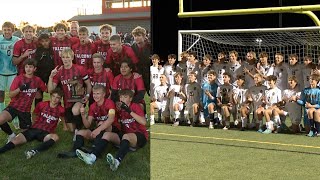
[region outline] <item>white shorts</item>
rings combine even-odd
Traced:
[[[166,101],[164,102],[155,101],[156,104],[159,110],[164,111],[167,105],[167,102]]]
[[[12,75],[8,76],[0,75],[0,91],[4,91],[9,90],[11,85],[13,81],[16,76],[17,75]]]

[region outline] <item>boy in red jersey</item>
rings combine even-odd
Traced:
[[[121,74],[117,75],[114,79],[112,87],[111,99],[117,104],[117,107],[121,107],[120,106],[118,91],[124,89],[129,89],[133,91],[134,92],[134,96],[132,100],[132,102],[141,104],[141,107],[144,107],[145,103],[143,99],[144,99],[145,91],[144,83],[141,75],[132,72],[134,67],[132,66],[134,66],[130,60],[123,60],[120,68]]]
[[[103,68],[103,62],[104,64],[103,57],[100,53],[96,53],[92,55],[93,61],[93,67],[94,69],[89,70],[88,73],[92,87],[97,84],[103,85],[106,89],[105,98],[110,98],[111,90],[111,86],[113,82],[114,78],[112,71],[108,68]],[[92,92],[89,99],[89,105],[91,105],[94,101],[92,94]]]
[[[8,142],[15,137],[15,133],[13,133],[8,123],[7,122],[12,120],[17,116],[19,119],[20,129],[28,129],[31,125],[31,116],[30,112],[33,100],[34,100],[37,90],[39,89],[42,91],[48,91],[43,81],[38,77],[33,75],[36,69],[36,61],[33,59],[28,59],[24,61],[25,70],[25,74],[21,74],[16,77],[13,81],[10,88],[9,96],[11,99],[10,103],[0,114],[0,127],[5,133],[9,135]]]
[[[96,123],[96,128],[91,130],[91,129],[85,129],[81,130],[77,133],[76,140],[73,147],[73,151],[76,152],[77,156],[87,164],[92,165],[101,154],[107,146],[108,141],[102,138],[105,132],[115,132],[115,133],[119,132],[120,126],[115,116],[115,105],[113,101],[105,98],[106,88],[102,85],[98,84],[93,87],[93,95],[95,102],[89,107],[88,118],[85,114],[85,109],[83,106],[81,109],[82,120],[85,127],[89,128],[94,120]],[[79,149],[84,145],[84,139],[94,140],[92,153],[85,153]]]
[[[16,42],[14,46],[13,53],[13,57],[12,61],[14,65],[16,65],[18,70],[18,74],[22,74],[25,73],[24,70],[25,67],[23,62],[27,59],[34,58],[36,49],[37,48],[36,43],[34,40],[34,36],[36,31],[36,28],[32,26],[27,24],[22,29],[23,34],[24,38]]]
[[[143,110],[138,104],[132,102],[134,93],[130,90],[127,89],[119,91],[119,93],[121,104],[121,109],[119,112],[119,120],[121,124],[121,132],[117,134],[112,132],[106,132],[102,138],[106,140],[120,146],[120,147],[115,157],[113,157],[109,152],[106,157],[112,171],[116,171],[121,162],[124,158],[131,148],[142,148],[147,142],[149,134],[146,130],[146,121]]]
[[[107,66],[112,69],[115,76],[119,75],[120,73],[120,65],[123,60],[128,58],[132,60],[133,64],[135,64],[135,67],[132,69],[136,70],[136,65],[139,61],[139,60],[135,54],[131,47],[124,45],[121,43],[121,39],[119,35],[114,35],[110,37],[110,48],[107,53],[106,62]]]
[[[70,49],[65,49],[61,51],[61,56],[64,65],[60,68],[56,67],[51,73],[49,77],[48,86],[48,91],[50,92],[57,87],[58,84],[61,84],[62,89],[64,93],[64,98],[63,96],[65,110],[65,114],[66,122],[70,131],[72,132],[76,129],[81,129],[82,123],[80,112],[80,108],[82,105],[82,103],[86,103],[88,100],[91,92],[91,88],[90,80],[88,76],[87,71],[81,66],[72,63],[74,56],[74,52]],[[86,93],[81,92],[84,84],[85,84],[86,88]],[[80,96],[80,99],[74,99],[75,96]],[[82,87],[80,90],[76,87]]]
[[[92,54],[96,53],[97,51],[95,45],[89,41],[87,41],[89,34],[88,28],[84,26],[81,26],[79,29],[79,35],[80,43],[78,43],[72,46],[72,48],[75,54],[75,58],[74,60],[75,64],[77,64],[83,66],[88,70],[93,68],[92,61]]]
[[[63,63],[60,55],[62,50],[65,49],[71,49],[71,47],[75,44],[80,42],[78,38],[76,37],[71,37],[67,36],[66,31],[67,33],[67,27],[65,24],[61,23],[57,23],[53,28],[56,34],[54,37],[51,37],[51,46],[52,44],[54,62],[55,66],[62,65],[63,65]]]
[[[94,43],[97,49],[97,52],[101,54],[103,58],[104,61],[102,62],[105,62],[108,50],[110,49],[110,41],[109,43],[110,36],[112,32],[112,26],[108,24],[104,24],[100,26],[100,40],[95,41]]]
[[[147,35],[145,28],[138,26],[137,27],[133,29],[131,33],[134,38],[134,42],[131,46],[136,56],[138,57],[139,61],[137,67],[137,72],[142,75],[142,76],[144,80],[144,85],[148,93],[150,90],[150,79],[149,81],[150,73],[150,69],[149,71],[150,63],[151,49],[151,45],[148,40]]]
[[[59,117],[63,118],[64,108],[60,104],[61,99],[63,95],[62,91],[59,89],[54,89],[51,93],[50,101],[40,102],[34,110],[35,117],[35,121],[33,125],[27,130],[20,133],[8,143],[1,148],[0,149],[0,154],[10,150],[14,148],[18,145],[24,144],[31,141],[36,139],[39,141],[44,142],[35,148],[25,152],[26,158],[29,159],[38,153],[46,150],[52,146],[57,142],[59,138],[55,131],[56,128],[59,121]]]

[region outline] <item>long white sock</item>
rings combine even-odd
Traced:
[[[246,127],[247,122],[247,118],[245,117],[241,117],[242,127]]]
[[[273,121],[269,121],[269,126],[270,128],[268,129],[272,130],[274,125]]]
[[[153,121],[154,121],[154,115],[150,115],[150,120]]]
[[[274,116],[274,122],[277,124],[275,125],[280,125],[281,123],[280,116]]]
[[[178,119],[180,116],[180,112],[178,111],[174,111],[175,117],[173,118]]]

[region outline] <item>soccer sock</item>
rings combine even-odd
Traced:
[[[37,104],[43,100],[43,98],[36,98],[35,101],[35,106],[36,108]]]
[[[283,113],[286,117],[288,114],[288,112],[284,111],[283,112]]]
[[[281,124],[280,116],[274,116],[274,120],[277,126]]]
[[[180,112],[178,111],[174,111],[174,114],[175,116],[174,117],[176,121],[180,116]]]
[[[263,120],[258,120],[259,125],[259,129],[262,129],[263,124],[262,121]],[[267,123],[266,122],[266,124],[267,124]]]
[[[214,114],[213,113],[209,113],[209,118],[210,122],[214,122]]]
[[[129,147],[130,143],[128,140],[124,139],[122,141],[121,139],[119,151],[117,152],[116,159],[120,160],[119,161],[120,163],[128,152],[129,151]]]
[[[104,149],[107,147],[108,143],[108,141],[104,139],[100,139],[102,138],[98,139],[97,138],[97,142],[96,140],[94,144],[95,147],[92,153],[93,154],[97,157],[99,157]]]
[[[310,128],[314,133],[314,120],[313,119],[309,119],[310,124]]]
[[[315,124],[315,130],[318,134],[319,132],[320,123],[316,121],[314,122]]]
[[[2,112],[2,111],[5,107],[5,105],[3,101],[1,104],[0,102],[0,112]]]
[[[8,135],[11,135],[13,132],[8,123],[6,121],[4,124],[0,125],[1,129]]]
[[[78,149],[84,145],[84,137],[80,135],[76,135],[76,139],[74,143],[73,148],[73,149],[71,150],[76,151],[76,149]]]
[[[34,149],[36,152],[40,152],[48,149],[55,144],[55,141],[52,139],[49,140],[45,142],[44,142]]]
[[[242,126],[243,128],[246,127],[247,122],[247,118],[245,117],[241,117]]]
[[[4,146],[0,148],[0,153],[3,153],[14,148],[15,146],[15,144],[11,142],[8,143],[4,145]]]
[[[76,129],[81,129],[83,125],[82,120],[82,119],[81,115],[76,115],[73,117],[75,121]]]
[[[150,120],[153,121],[154,121],[154,115],[150,115]]]

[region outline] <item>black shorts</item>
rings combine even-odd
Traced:
[[[13,120],[16,116],[18,116],[19,122],[19,127],[22,129],[27,129],[32,125],[31,116],[30,112],[22,112],[10,106],[9,106],[4,109],[4,110],[8,111],[10,114]]]
[[[141,148],[146,144],[147,140],[145,136],[143,136],[145,135],[139,132],[135,132],[134,134],[136,135],[137,139],[137,143],[136,148]],[[120,141],[121,141],[124,134],[121,132],[119,132],[118,135],[120,139]]]
[[[43,142],[44,138],[49,134],[49,132],[39,129],[33,128],[31,128],[23,132],[22,133],[25,137],[27,141],[28,142],[33,140],[36,139],[41,142]]]

